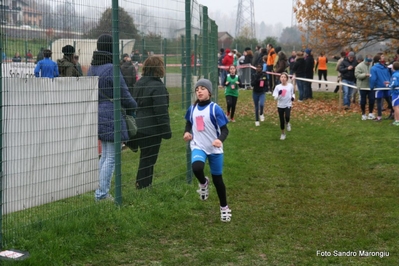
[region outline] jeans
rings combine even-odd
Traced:
[[[266,97],[264,92],[253,92],[252,97],[253,95],[253,99],[255,110],[255,121],[259,121],[259,115],[262,115],[264,110],[264,105]]]
[[[344,85],[342,86],[343,92],[343,102],[344,106],[348,106],[349,108],[351,101],[351,97],[353,92],[353,88]],[[350,81],[343,79],[342,82],[350,85],[355,85],[355,83],[354,81]]]
[[[304,85],[303,84],[304,92],[304,99],[311,99],[313,98],[312,93],[311,82],[305,81],[303,81]]]
[[[296,83],[298,87],[299,95],[299,99],[301,102],[304,98],[304,81],[300,80],[296,80]]]
[[[95,199],[98,200],[103,199],[107,197],[109,193],[111,182],[115,166],[115,150],[114,143],[112,142],[101,141],[102,148],[102,152],[101,157],[99,161],[99,186],[95,193]]]
[[[226,85],[222,82],[225,82],[226,76],[227,78],[227,71],[224,69],[220,69],[220,81],[222,86],[224,87]]]
[[[375,100],[375,95],[374,91],[370,90],[360,90],[360,103],[363,116],[365,114],[365,110],[367,99],[368,97],[369,103],[369,113],[372,114],[373,112]]]

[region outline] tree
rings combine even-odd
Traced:
[[[119,14],[119,39],[135,39],[140,40],[137,29],[134,24],[133,18],[121,7],[119,7],[118,16]],[[104,33],[112,33],[112,8],[107,8],[102,14],[100,20],[98,21],[97,26],[93,28],[87,33],[86,38],[98,38],[98,36]]]
[[[252,39],[242,36],[240,36],[236,38],[235,37],[232,44],[230,48],[232,49],[236,49],[242,53],[246,47],[250,47],[254,52],[255,46],[259,44],[259,41],[256,39],[254,38],[250,38]]]
[[[273,46],[273,47],[277,47],[279,45],[277,39],[277,37],[269,37],[271,36],[267,37],[266,38],[262,43],[267,44],[265,45],[270,44],[274,45]]]
[[[279,43],[281,44],[282,48],[283,51],[294,50],[298,50],[303,48],[302,46],[301,33],[298,28],[295,26],[293,27],[288,27],[284,28],[281,35],[279,39]]]
[[[279,39],[279,42],[283,44],[301,44],[301,33],[297,27],[287,27],[285,28],[284,28],[281,35]]]
[[[297,0],[295,11],[298,24],[301,30],[306,33],[306,43],[308,47],[317,47],[322,46],[328,51],[339,49],[345,46],[351,46],[357,51],[382,41],[391,40],[399,41],[399,5],[398,0],[349,0],[345,1],[341,0]]]

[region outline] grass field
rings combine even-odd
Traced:
[[[211,186],[209,199],[205,202],[200,201],[196,193],[197,183],[187,184],[185,177],[185,144],[182,139],[184,124],[184,111],[178,103],[178,93],[171,90],[171,110],[173,139],[163,142],[160,157],[155,169],[155,180],[152,188],[138,191],[134,189],[134,179],[137,166],[137,154],[125,149],[122,154],[123,190],[123,205],[117,208],[110,202],[93,203],[87,208],[66,219],[52,220],[26,227],[24,238],[17,238],[11,247],[29,251],[31,255],[29,259],[19,262],[3,262],[3,265],[362,265],[398,265],[399,259],[399,224],[397,156],[399,135],[397,127],[391,126],[389,119],[379,123],[371,121],[361,121],[359,107],[355,106],[349,112],[338,109],[337,94],[324,92],[314,92],[314,100],[294,104],[292,112],[292,130],[284,141],[279,140],[280,133],[275,103],[268,94],[266,105],[266,121],[255,127],[251,91],[241,91],[235,123],[229,123],[230,134],[224,144],[225,156],[224,180],[227,188],[228,200],[233,215],[231,223],[222,223],[219,219],[219,208],[215,188]],[[224,108],[223,91],[219,90],[220,105]],[[174,153],[181,154],[182,161],[172,160]],[[92,201],[92,193],[82,198]]]

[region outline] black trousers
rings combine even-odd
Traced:
[[[233,119],[234,119],[235,112],[237,103],[238,97],[233,96],[229,95],[227,95],[226,98],[227,112],[230,113],[230,118]]]
[[[136,137],[137,144],[140,151],[140,156],[139,167],[136,178],[136,188],[141,189],[150,186],[152,183],[154,166],[157,160],[162,140],[161,136],[157,135],[153,136],[149,136],[141,133],[138,133]]]

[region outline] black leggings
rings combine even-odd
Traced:
[[[290,116],[291,108],[289,107],[285,107],[287,108],[278,108],[278,112],[280,121],[280,126],[281,130],[284,130],[285,128],[285,124],[289,122],[290,120]]]
[[[230,115],[230,118],[233,119],[234,117],[236,106],[238,98],[238,97],[227,95],[226,98],[227,109],[227,113],[231,114]]]
[[[322,78],[323,77],[326,82],[327,80],[327,70],[318,70],[318,77],[320,81]],[[319,89],[321,85],[319,82]],[[327,87],[327,84],[326,85]]]
[[[212,180],[217,192],[220,203],[220,206],[224,207],[227,206],[227,202],[226,191],[225,185],[223,181],[222,175],[213,175],[212,173]],[[205,184],[206,182],[205,176],[204,173],[204,169],[205,163],[200,161],[196,161],[192,163],[192,169],[194,174],[198,180],[200,184]]]

